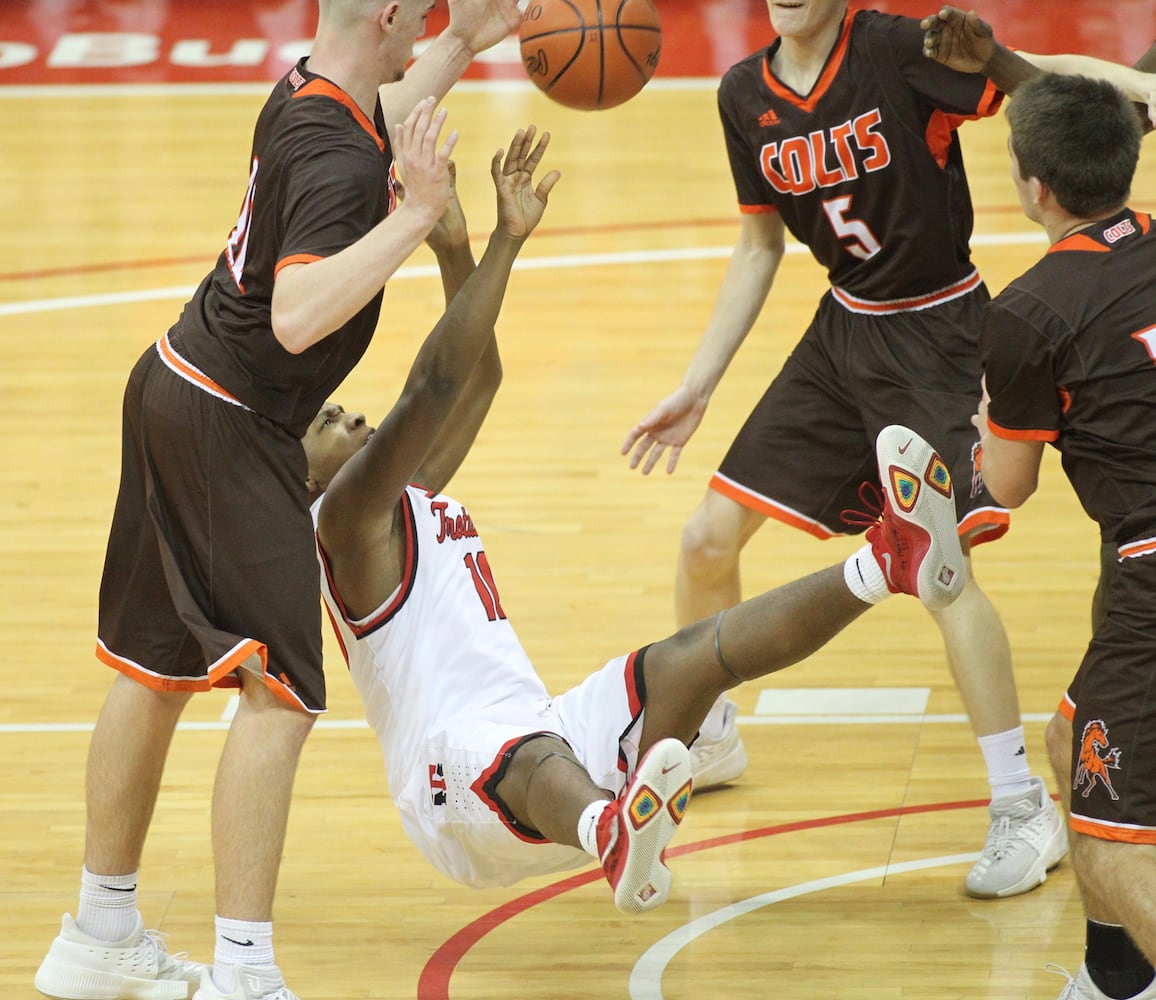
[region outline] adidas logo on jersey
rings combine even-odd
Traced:
[[[769,109],[759,116],[758,123],[760,127],[768,127],[782,124],[774,109]]]

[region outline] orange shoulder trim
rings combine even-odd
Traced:
[[[317,78],[312,80],[292,95],[294,99],[309,96],[323,96],[328,97],[347,107],[364,130],[375,142],[380,150],[384,151],[385,145],[383,140],[378,134],[376,128],[350,95],[329,81]]]

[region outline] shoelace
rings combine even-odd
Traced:
[[[150,959],[156,962],[158,970],[168,972],[180,972],[183,964],[195,964],[187,962],[188,952],[182,952],[171,954],[167,951],[167,946],[165,940],[168,936],[166,933],[150,929],[145,931],[141,944],[149,953]]]
[[[1057,1000],[1089,1000],[1079,988],[1074,977],[1063,967],[1055,963],[1046,963],[1044,967],[1046,972],[1064,976],[1067,981],[1066,987]]]
[[[869,528],[880,523],[884,514],[885,499],[879,487],[872,481],[862,481],[858,489],[859,500],[865,509],[848,508],[841,512],[840,517],[844,524],[853,527]]]
[[[1011,827],[1010,818],[1002,815],[996,823],[995,835],[985,847],[985,854],[990,854],[996,859],[1000,859],[1010,852],[1015,840],[1011,835]]]

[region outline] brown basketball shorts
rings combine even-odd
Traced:
[[[179,357],[164,338],[144,353],[130,375],[124,399],[121,478],[100,590],[97,655],[101,660],[155,689],[190,691],[239,686],[237,670],[243,664],[290,706],[315,713],[325,709],[318,569],[306,488],[306,460],[299,439],[235,401]]]
[[[1008,512],[994,501],[978,476],[975,460],[979,439],[970,419],[979,405],[981,376],[976,345],[981,310],[988,297],[982,286],[979,290],[925,310],[874,315],[852,312],[825,294],[809,328],[740,430],[710,484],[712,488],[750,508],[823,538],[865,530],[843,522],[843,511],[865,507],[858,493],[863,482],[879,483],[873,444],[879,431],[890,423],[907,425],[933,444],[952,473],[961,533],[975,543],[996,538],[1007,530]]]

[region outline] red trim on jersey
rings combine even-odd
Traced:
[[[334,579],[328,557],[318,538],[317,547],[329,589],[345,623],[356,638],[361,639],[386,623],[397,613],[411,592],[416,578],[417,560],[416,529],[414,513],[408,493],[403,491],[401,499],[404,509],[405,555],[401,580],[393,595],[381,609],[368,620],[356,625],[351,619]]]
[[[970,293],[982,284],[982,279],[978,272],[973,270],[968,276],[946,287],[918,296],[879,301],[866,300],[853,295],[838,286],[832,286],[831,291],[833,297],[849,311],[867,314],[890,314],[917,311],[935,306]]]
[[[1051,442],[1057,440],[1059,436],[1059,430],[1041,430],[1037,429],[1019,430],[1005,428],[995,422],[989,415],[988,420],[989,428],[993,434],[1002,439],[1016,441],[1034,441]]]
[[[1075,709],[1075,705],[1071,700],[1069,695],[1066,692],[1057,708],[1057,712],[1069,722],[1074,721]]]
[[[1142,234],[1147,234],[1151,226],[1151,216],[1145,213],[1135,213],[1135,218],[1140,227]]]
[[[764,205],[766,204],[750,205],[740,204],[739,209],[742,214],[771,214],[779,211],[776,205]]]
[[[629,763],[623,745],[623,739],[635,726],[645,707],[645,682],[643,668],[647,646],[630,654],[625,659],[623,678],[625,692],[627,699],[630,721],[619,737],[619,748],[617,758],[617,770],[627,779],[630,775]]]
[[[509,832],[519,840],[529,844],[538,845],[552,842],[542,834],[518,823],[509,811],[508,807],[487,790],[487,784],[492,781],[495,789],[518,747],[530,740],[541,737],[553,737],[569,747],[557,734],[545,731],[538,731],[512,738],[504,744],[491,763],[470,786],[470,790],[496,815]]]
[[[978,118],[988,117],[995,114],[1001,107],[1004,95],[992,81],[988,80],[974,116],[969,116],[971,120]]]
[[[274,277],[286,266],[294,264],[306,264],[318,261],[325,258],[318,255],[302,253],[291,255],[281,260],[275,265],[274,272]]]
[[[293,94],[291,98],[295,99],[306,96],[325,96],[337,101],[349,109],[358,123],[364,130],[376,143],[380,151],[384,151],[385,145],[384,141],[379,135],[376,128],[350,95],[329,81],[319,78],[315,78]]]
[[[806,97],[801,97],[774,77],[771,71],[769,58],[763,60],[763,73],[764,81],[770,90],[778,97],[808,113],[812,112],[831,84],[840,68],[848,46],[852,22],[859,11],[850,9],[846,13],[840,35],[819,78]]]
[[[941,169],[946,166],[948,153],[953,135],[964,122],[991,116],[998,111],[1004,96],[989,80],[977,106],[976,113],[969,115],[951,114],[937,109],[930,117],[925,133],[925,139],[933,157]]]
[[[324,601],[322,602],[339,646],[341,653],[349,670],[349,654],[336,620],[328,603]],[[318,547],[320,550],[320,543],[318,542]]]

